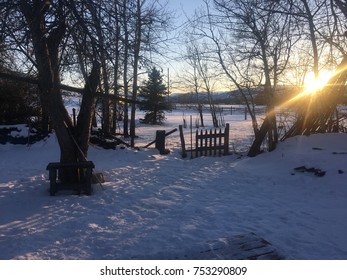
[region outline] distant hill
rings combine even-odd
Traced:
[[[208,103],[208,95],[206,92],[202,92],[198,94],[194,93],[176,93],[170,94],[170,101],[176,103],[183,103],[185,104],[202,102],[200,103]],[[235,91],[216,92],[212,93],[212,99],[214,103],[219,104],[243,104],[244,102],[243,98],[239,91],[237,90],[233,90]],[[260,91],[256,89],[255,89],[254,90],[254,96]]]
[[[190,104],[195,104],[199,101],[203,104],[208,104],[208,96],[206,92],[202,92],[197,95],[196,93],[174,93],[170,95],[170,101],[175,103]],[[237,89],[233,91],[229,91],[219,92],[212,93],[212,99],[215,104],[245,104],[244,100],[241,94]],[[275,103],[280,104],[290,99],[305,89],[290,85],[278,85],[276,91]],[[267,99],[266,94],[263,87],[259,87],[251,90],[251,94],[256,105],[265,105]],[[343,103],[347,103],[347,97],[340,101]]]

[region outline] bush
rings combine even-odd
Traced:
[[[36,87],[31,86],[24,83],[8,81],[0,81],[0,124],[10,124],[27,123],[29,118],[33,116],[41,116],[41,109],[39,103],[39,98]]]

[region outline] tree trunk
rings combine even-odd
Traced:
[[[116,19],[115,26],[116,31],[115,36],[115,56],[114,61],[115,59],[114,72],[114,95],[119,98],[119,86],[118,82],[119,74],[120,48],[120,39],[121,34],[120,29],[120,19],[118,5],[118,0],[114,0],[114,10]],[[118,116],[118,102],[114,100],[113,104],[112,117],[112,131],[115,135],[117,130]]]
[[[261,146],[267,134],[271,127],[270,120],[271,122],[269,115],[267,115],[264,120],[259,130],[255,135],[255,139],[252,144],[251,148],[249,150],[247,155],[250,157],[254,157],[259,154],[261,153]]]
[[[111,121],[110,105],[111,105],[109,100],[108,99],[104,99],[102,103],[102,117],[103,115],[102,122],[102,129],[104,133],[109,134],[111,129],[110,130],[111,126],[112,119]],[[101,55],[102,63],[102,72],[104,88],[104,94],[109,95],[110,93],[110,85],[109,85],[107,69],[106,63],[106,59],[104,54]]]
[[[92,113],[94,104],[92,94],[96,90],[95,79],[98,78],[99,67],[95,65],[85,90],[86,94],[83,97],[80,114],[78,118],[79,122],[75,133],[72,121],[65,107],[61,93],[60,84],[59,47],[65,33],[65,22],[61,19],[57,19],[57,27],[48,31],[46,27],[45,13],[49,8],[50,2],[44,2],[36,0],[31,4],[24,0],[20,2],[20,8],[27,22],[32,41],[38,73],[38,82],[43,110],[48,113],[59,144],[61,154],[60,161],[63,163],[73,163],[78,161],[78,158],[83,158],[87,155],[89,134],[92,117]],[[77,175],[75,170],[68,170],[60,174],[60,179],[64,182],[76,181]]]
[[[138,84],[138,68],[140,56],[141,38],[142,29],[141,8],[141,1],[137,0],[136,23],[135,39],[134,58],[133,80],[132,99],[136,100],[137,96]],[[131,109],[130,130],[131,143],[131,147],[135,147],[135,131],[136,125],[135,121],[136,109],[136,104],[132,102]]]
[[[203,126],[204,128],[204,123],[203,114],[202,105],[199,101],[198,106],[198,110],[200,118],[202,128]]]
[[[129,37],[128,28],[127,7],[127,0],[123,0],[123,16],[124,36],[124,67],[123,72],[124,92],[124,96],[127,100],[129,91],[128,82],[128,66],[129,46]],[[129,136],[128,125],[128,103],[124,101],[124,105],[123,109],[124,113],[123,124],[123,132],[125,137]]]
[[[310,37],[312,47],[313,55],[313,68],[315,79],[318,79],[319,77],[319,55],[318,51],[317,40],[315,34],[316,27],[313,21],[314,20],[314,16],[312,14],[307,0],[301,0],[305,8],[305,12],[307,16],[307,20],[309,25]]]
[[[89,76],[84,89],[84,93],[79,114],[77,120],[77,126],[75,130],[77,143],[79,147],[79,153],[78,160],[85,161],[87,157],[90,135],[93,119],[93,114],[95,110],[96,101],[95,98],[95,93],[99,82],[100,76],[100,65],[98,62],[94,62],[92,70]]]

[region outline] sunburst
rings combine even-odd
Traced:
[[[317,78],[309,79],[309,78],[305,81],[304,92],[306,95],[309,94],[315,94],[325,87],[329,81],[334,75],[334,73],[329,71],[322,71],[319,75],[319,77]]]

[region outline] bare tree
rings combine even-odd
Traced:
[[[120,64],[121,56],[121,18],[120,14],[121,6],[121,1],[119,0],[114,0],[114,8],[115,20],[114,27],[115,31],[114,42],[114,76],[113,83],[114,95],[119,98],[120,90],[120,86],[119,81],[121,74]],[[116,134],[118,119],[119,121],[119,105],[117,101],[113,102],[113,111],[112,132]]]
[[[197,45],[192,45],[195,62],[196,70],[198,75],[201,80],[202,84],[202,90],[206,91],[212,119],[213,127],[219,127],[219,124],[216,113],[216,108],[214,103],[213,98],[214,85],[216,81],[216,77],[218,72],[214,71],[216,69],[212,65],[212,63],[208,63],[208,61],[204,54],[201,50]],[[213,70],[214,74],[211,74]]]
[[[292,0],[287,3],[284,3],[282,8],[277,10],[276,12],[290,14],[296,22],[297,29],[293,36],[298,36],[302,42],[300,52],[310,58],[311,62],[311,69],[309,69],[308,73],[312,71],[315,79],[318,80],[320,76],[321,69],[331,66],[335,67],[338,61],[332,58],[336,55],[331,52],[328,46],[333,44],[337,29],[337,21],[334,22],[331,11],[331,1],[319,0],[314,1],[306,0],[294,1]],[[337,47],[338,43],[334,45]]]
[[[347,18],[347,5],[346,1],[340,0],[334,0],[334,2],[338,7],[343,14],[344,14],[345,18]]]
[[[61,154],[61,162],[75,162],[79,160],[83,160],[87,157],[88,143],[90,133],[91,117],[95,102],[94,94],[99,83],[99,63],[93,59],[90,71],[90,75],[86,75],[84,93],[78,120],[77,126],[75,127],[64,105],[60,89],[61,79],[61,73],[64,51],[67,44],[67,34],[69,29],[65,19],[73,14],[66,12],[71,9],[74,10],[77,6],[71,6],[72,3],[67,1],[46,1],[35,0],[31,1],[9,1],[7,8],[7,18],[15,17],[19,21],[15,22],[7,22],[5,17],[2,22],[5,30],[6,40],[13,42],[12,51],[23,54],[27,59],[27,65],[31,64],[36,70],[42,106],[44,110],[48,113],[59,143]],[[67,172],[62,175],[62,181],[75,180],[74,172]],[[83,23],[78,19],[74,22],[79,25],[84,31],[88,31],[78,24]]]
[[[129,18],[130,8],[128,4],[129,0],[123,0],[122,5],[122,12],[121,14],[122,18],[124,38],[123,39],[123,84],[124,94],[125,98],[128,98],[129,94],[129,86],[128,75],[129,69],[128,71],[129,65],[129,50],[130,46],[129,33]],[[123,132],[125,137],[129,136],[128,121],[128,108],[129,104],[125,101],[123,109],[124,114],[123,121]]]
[[[191,33],[194,38],[198,41],[207,39],[213,44],[207,44],[205,41],[205,57],[208,57],[208,61],[213,62],[220,65],[222,71],[231,84],[235,87],[242,96],[252,119],[252,124],[255,136],[258,132],[258,126],[253,99],[253,88],[258,85],[262,79],[263,75],[258,76],[256,71],[252,71],[252,65],[249,60],[240,59],[238,54],[239,46],[224,34],[231,34],[230,30],[228,30],[228,25],[227,21],[221,24],[218,20],[220,16],[212,14],[211,2],[205,1],[205,5],[206,11],[201,11],[196,15],[197,19],[190,22],[193,27]],[[257,83],[256,80],[260,80]]]
[[[322,70],[330,70],[337,65],[337,69],[324,88],[315,89],[315,94],[302,94],[293,100],[299,99],[301,102],[294,102],[297,113],[297,118],[293,125],[282,139],[285,139],[295,135],[338,131],[338,119],[336,116],[337,105],[341,97],[346,81],[346,75],[345,71],[346,63],[346,54],[345,30],[343,10],[346,5],[340,1],[314,1],[303,0],[299,1],[292,1],[293,9],[287,11],[302,23],[301,38],[301,42],[309,42],[312,48],[302,48],[302,54],[304,49],[308,50],[307,54],[312,54],[312,56],[306,56],[306,61],[309,59],[313,70],[314,76],[317,81],[320,77]],[[306,68],[306,73],[310,71],[310,68]],[[307,28],[308,32],[305,31],[305,25]],[[338,63],[339,59],[342,62]]]
[[[132,97],[134,100],[137,98],[138,88],[138,75],[141,45],[142,39],[142,31],[144,23],[144,19],[142,18],[145,0],[136,0],[136,4],[135,27],[134,41],[133,60],[133,82]],[[130,132],[131,140],[131,147],[135,147],[135,132],[136,124],[135,119],[136,109],[136,105],[133,103],[131,106]]]
[[[292,23],[290,15],[283,15],[275,12],[278,5],[277,1],[236,1],[214,0],[212,6],[210,1],[206,0],[205,4],[206,10],[205,14],[199,16],[198,24],[195,28],[195,37],[208,39],[212,44],[208,45],[210,54],[216,53],[216,59],[227,77],[239,91],[242,95],[252,118],[253,127],[255,134],[255,140],[248,155],[254,155],[260,152],[260,147],[267,134],[269,150],[275,149],[278,140],[277,125],[275,111],[275,91],[279,77],[286,68],[294,40],[291,37]],[[255,113],[252,93],[255,87],[259,88],[261,84],[266,98],[267,110],[267,116],[259,130]]]
[[[103,30],[111,30],[109,27],[111,23],[106,21],[110,18],[108,11],[111,7],[103,7],[101,2],[93,4],[95,3],[87,1],[86,4],[90,12],[92,21],[95,26],[96,34],[98,41],[98,55],[100,58],[102,74],[102,82],[103,90],[104,94],[109,95],[110,93],[110,80],[108,67],[108,63],[110,55],[108,51],[108,45],[109,45],[106,41],[107,36]],[[104,133],[109,134],[111,131],[111,124],[112,120],[111,116],[110,107],[111,103],[107,98],[102,101],[102,129]]]
[[[264,91],[267,96],[267,115],[250,149],[249,153],[250,157],[260,152],[260,147],[266,134],[268,135],[269,147],[270,151],[275,149],[278,138],[277,124],[275,108],[275,93],[279,75],[282,74],[286,67],[290,56],[290,52],[294,41],[292,37],[291,28],[291,15],[282,16],[275,13],[277,3],[270,1],[263,1],[257,2],[258,6],[254,6],[253,0],[242,6],[243,13],[235,14],[241,21],[242,25],[248,29],[249,34],[244,37],[245,39],[249,38],[254,43],[252,51],[250,53],[253,59],[259,58],[261,62],[261,67],[264,72]]]
[[[64,0],[71,12],[67,28],[72,37],[71,47],[77,56],[76,61],[78,64],[84,80],[86,84],[92,91],[87,95],[84,94],[82,100],[78,117],[76,127],[72,129],[73,133],[72,138],[76,138],[77,142],[76,148],[82,152],[77,152],[78,160],[84,160],[87,156],[91,126],[96,104],[96,99],[95,95],[97,88],[100,88],[100,83],[101,75],[100,71],[101,67],[105,62],[101,63],[98,61],[105,59],[104,45],[104,41],[100,33],[100,18],[96,11],[96,7],[95,3],[80,1]],[[73,59],[69,62],[72,63]]]
[[[346,33],[343,29],[347,27],[344,24],[347,14],[347,2],[337,0],[326,3],[325,1],[321,2],[322,12],[323,17],[319,17],[319,23],[316,19],[314,27],[316,36],[320,38],[324,43],[321,48],[320,53],[329,52],[329,62],[324,64],[320,59],[318,64],[326,66],[329,63],[335,64],[334,56],[343,56],[341,61],[338,65],[333,76],[329,80],[325,86],[317,91],[314,95],[305,96],[300,99],[298,118],[286,135],[285,134],[284,139],[292,136],[304,134],[307,135],[315,133],[335,132],[339,132],[339,120],[336,116],[337,106],[342,99],[344,93],[347,80],[347,58],[345,37]]]
[[[133,7],[134,14],[133,15],[133,34],[131,42],[132,42],[132,65],[133,69],[132,74],[132,99],[136,100],[139,88],[138,84],[139,74],[139,66],[146,61],[144,56],[146,52],[153,53],[157,52],[157,49],[161,41],[160,34],[168,29],[169,16],[165,6],[159,5],[159,2],[155,0],[134,0]],[[134,147],[135,143],[135,136],[136,122],[135,118],[136,114],[136,105],[132,102],[131,109],[130,128],[131,146]]]
[[[200,93],[202,89],[203,82],[201,80],[198,69],[199,68],[198,57],[199,59],[199,54],[196,49],[196,47],[193,40],[188,40],[186,43],[186,53],[187,51],[186,58],[187,64],[192,68],[192,72],[191,72],[187,69],[185,69],[184,74],[181,78],[187,86],[188,88],[192,88],[192,89],[195,94],[197,99],[197,103],[201,126],[204,127],[204,121],[202,109],[202,103],[200,99]]]

